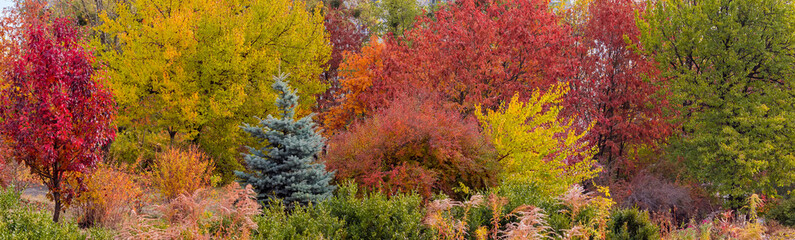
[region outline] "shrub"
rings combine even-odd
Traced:
[[[201,188],[211,185],[211,175],[214,169],[213,161],[195,147],[188,147],[187,150],[181,150],[173,147],[157,155],[152,165],[151,170],[148,175],[152,186],[156,189],[167,199],[173,199],[182,194],[190,194]]]
[[[635,207],[650,212],[655,217],[660,214],[668,214],[675,225],[683,223],[713,210],[706,198],[707,197],[697,195],[690,186],[670,181],[645,172],[641,172],[621,187],[615,187],[619,189],[623,188],[625,193],[624,196],[618,197],[621,207],[626,208],[631,208]]]
[[[770,218],[778,222],[783,225],[792,227],[795,226],[795,199],[791,195],[790,197],[781,201],[769,210],[766,215]]]
[[[531,99],[521,102],[518,94],[513,96],[510,101],[502,105],[496,110],[486,110],[485,115],[479,108],[474,112],[484,129],[484,135],[489,136],[500,158],[499,162],[503,170],[503,182],[509,182],[524,183],[528,182],[537,183],[537,187],[544,196],[554,197],[563,193],[572,185],[595,177],[601,171],[592,158],[595,148],[591,147],[584,141],[588,128],[579,133],[573,121],[560,120],[559,113],[562,109],[559,105],[569,88],[567,84],[558,84],[544,93],[534,92]]]
[[[578,185],[571,186],[565,194],[555,198],[537,197],[541,192],[530,183],[523,186],[514,184],[509,188],[502,187],[485,195],[477,194],[471,197],[469,201],[460,202],[445,198],[432,201],[427,206],[427,212],[425,223],[435,231],[439,239],[460,239],[464,237],[471,239],[484,239],[488,237],[495,239],[505,238],[512,239],[540,239],[544,238],[583,239],[605,239],[609,212],[613,203],[606,188],[600,188],[599,195],[592,193],[586,193],[582,187]],[[534,194],[536,197],[525,197]]]
[[[259,229],[254,237],[260,239],[430,239],[433,235],[430,229],[422,223],[424,212],[421,206],[422,200],[418,194],[397,194],[389,198],[381,192],[361,193],[356,185],[352,183],[347,183],[340,186],[335,196],[317,204],[304,206],[297,206],[289,212],[279,199],[270,202],[263,215],[257,218]]]
[[[344,226],[345,222],[336,217],[332,216],[330,212],[324,204],[303,206],[299,205],[292,209],[288,215],[285,205],[279,200],[275,200],[269,202],[262,215],[255,218],[259,228],[253,237],[257,239],[343,239],[346,234]]]
[[[608,239],[660,239],[658,227],[652,224],[650,220],[647,212],[636,209],[620,209],[612,212],[608,226],[609,231],[607,235]]]
[[[251,230],[259,228],[253,218],[261,213],[260,205],[255,200],[255,194],[251,187],[242,188],[237,184],[230,184],[221,190],[209,189],[200,189],[189,195],[183,194],[163,205],[155,206],[155,210],[146,214],[138,215],[132,220],[122,232],[121,237],[128,239],[132,238],[139,239],[206,239],[210,238],[229,239],[248,239],[251,235]]]
[[[334,197],[322,203],[324,208],[327,208],[331,215],[338,218],[345,223],[346,239],[429,239],[433,236],[430,231],[422,222],[424,215],[421,196],[414,194],[397,194],[389,197],[379,192],[361,193],[355,184],[342,184]]]
[[[92,239],[113,239],[113,233],[103,229],[94,228],[86,230],[79,229],[77,225],[72,223],[54,223],[50,214],[46,212],[36,209],[31,206],[22,204],[20,200],[21,192],[16,191],[13,186],[0,190],[0,239],[86,239],[90,237]]]
[[[79,216],[78,223],[83,227],[99,225],[105,227],[118,228],[125,218],[130,217],[130,213],[136,210],[141,204],[140,199],[143,194],[143,190],[136,180],[137,176],[104,164],[100,164],[100,166],[90,175],[85,180],[86,191],[77,199],[77,208]]]
[[[480,189],[496,184],[497,165],[493,153],[493,149],[485,138],[479,133],[477,123],[472,119],[464,118],[458,113],[447,109],[439,104],[437,98],[427,94],[420,94],[416,96],[405,96],[393,102],[389,107],[363,122],[355,124],[347,131],[336,134],[329,141],[328,152],[324,157],[330,169],[337,171],[336,180],[353,179],[360,186],[369,190],[379,190],[388,194],[417,191],[424,197],[430,197],[431,193],[441,191],[449,195],[455,195],[453,189],[462,183],[469,188]]]

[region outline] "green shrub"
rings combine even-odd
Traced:
[[[306,206],[296,205],[294,209],[287,215],[285,205],[279,200],[270,201],[269,206],[265,208],[263,215],[254,218],[258,225],[258,230],[254,236],[258,239],[343,239],[345,235],[344,226],[344,222],[331,215],[327,208],[323,205],[319,205],[315,206],[311,205]]]
[[[256,218],[258,230],[253,237],[260,239],[408,239],[430,239],[433,235],[423,223],[424,211],[421,206],[422,200],[420,196],[416,194],[405,195],[399,194],[389,197],[379,192],[360,194],[356,184],[343,184],[338,190],[335,196],[315,205],[297,206],[289,212],[281,201],[272,201],[265,209],[263,215]]]
[[[795,226],[795,198],[791,197],[782,201],[770,209],[767,213],[767,217],[776,221],[783,225],[793,227],[791,226]]]
[[[102,229],[97,229],[81,230],[75,223],[56,223],[52,222],[52,217],[49,212],[41,211],[20,203],[20,199],[21,193],[17,191],[12,187],[0,190],[0,239],[86,239],[90,237],[92,239],[113,239],[113,233]]]
[[[356,197],[359,193],[356,185],[350,184],[342,184],[334,197],[322,203],[330,211],[332,215],[344,221],[347,232],[346,239],[428,239],[432,237],[430,231],[422,222],[424,215],[424,211],[421,205],[423,199],[417,194],[397,194],[390,197],[378,192],[363,194],[362,198]]]
[[[619,209],[612,212],[608,226],[607,238],[610,239],[631,240],[639,240],[660,239],[658,227],[650,222],[649,217],[647,212],[636,209]]]

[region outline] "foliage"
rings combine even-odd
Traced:
[[[348,55],[342,67],[350,72],[343,75],[341,104],[326,125],[333,130],[340,130],[362,115],[370,116],[390,105],[390,102],[403,95],[416,93],[416,89],[425,89],[440,93],[443,100],[451,103],[453,109],[467,115],[472,113],[478,104],[492,110],[518,92],[523,101],[537,88],[543,91],[554,83],[568,80],[577,62],[571,56],[574,42],[565,26],[561,26],[555,15],[547,10],[546,1],[538,0],[480,1],[467,0],[444,5],[440,9],[420,18],[413,28],[396,38],[388,37],[380,41],[373,39],[360,55]]]
[[[790,239],[793,235],[792,229],[788,228],[770,229],[768,227],[778,227],[774,224],[764,224],[746,217],[742,214],[729,210],[717,212],[713,216],[703,220],[699,224],[692,221],[685,227],[676,230],[664,236],[664,239],[749,239]]]
[[[341,93],[341,84],[339,80],[340,71],[344,70],[339,67],[343,61],[345,54],[356,53],[361,51],[362,44],[367,38],[367,33],[365,27],[355,23],[355,11],[341,4],[334,6],[330,2],[325,9],[325,29],[328,31],[332,50],[330,57],[327,63],[327,69],[320,75],[323,82],[329,86],[325,92],[316,97],[317,101],[317,112],[324,112],[337,104]],[[321,118],[320,123],[325,122]],[[318,115],[322,118],[325,115]]]
[[[147,174],[150,182],[154,189],[158,190],[165,199],[173,199],[182,194],[190,194],[199,189],[207,187],[211,185],[211,180],[214,164],[212,160],[195,147],[188,147],[185,151],[178,148],[171,148],[159,154],[152,165],[150,170]]]
[[[297,206],[288,212],[281,200],[277,199],[270,201],[265,209],[263,215],[255,217],[259,229],[252,238],[260,239],[344,239],[346,231],[344,227],[345,222],[336,217],[331,215],[325,204],[302,206]]]
[[[143,189],[138,182],[138,176],[127,172],[119,167],[109,166],[101,163],[96,170],[86,179],[86,190],[81,196],[76,199],[79,218],[78,222],[81,227],[99,226],[109,228],[120,229],[123,222],[128,218],[130,213],[136,210],[142,203],[141,198],[144,193]]]
[[[393,102],[389,107],[381,111],[371,118],[353,125],[349,131],[339,133],[330,139],[327,153],[323,157],[329,168],[337,171],[337,180],[352,179],[361,186],[369,190],[379,190],[385,193],[406,192],[416,191],[426,198],[435,192],[441,191],[450,195],[454,194],[453,188],[462,185],[474,189],[481,189],[495,184],[498,167],[491,154],[492,150],[487,141],[478,131],[476,122],[469,118],[464,118],[457,112],[445,109],[439,102],[438,98],[429,93],[420,93],[413,96],[406,96]]]
[[[36,209],[32,206],[23,204],[20,199],[21,193],[12,187],[4,188],[0,191],[0,238],[12,240],[19,239],[66,239],[70,240],[85,239],[89,238],[94,239],[113,239],[113,233],[104,229],[94,228],[83,230],[79,229],[77,225],[72,223],[54,223],[48,213]]]
[[[795,112],[790,102],[793,92],[790,79],[793,73],[792,65],[795,60],[792,33],[795,29],[795,6],[786,1],[771,0],[738,1],[716,0],[700,1],[677,0],[657,2],[639,22],[640,40],[644,47],[664,67],[662,77],[671,78],[672,101],[683,111],[681,140],[672,144],[674,155],[685,160],[697,180],[719,195],[729,197],[725,203],[729,207],[740,207],[744,198],[754,191],[775,196],[774,187],[791,185],[794,180],[795,157],[792,143],[795,133],[790,120]]]
[[[323,203],[330,213],[345,223],[346,239],[430,239],[432,235],[422,223],[424,213],[421,207],[422,199],[418,194],[397,194],[389,197],[379,192],[364,193],[359,191],[358,187],[354,184],[345,184],[340,187],[335,196]]]
[[[288,211],[281,201],[277,199],[270,201],[263,216],[256,218],[260,229],[254,237],[260,239],[431,239],[432,235],[422,223],[423,211],[421,207],[422,201],[418,195],[414,194],[406,195],[400,194],[389,197],[379,192],[361,193],[355,184],[347,183],[341,185],[334,197],[325,200],[319,203],[305,206],[298,206]]]
[[[284,0],[247,0],[233,1],[189,0],[171,1],[158,0],[154,1],[115,1],[114,12],[101,15],[102,25],[96,27],[97,37],[108,36],[116,41],[106,42],[97,39],[92,43],[100,49],[98,57],[108,70],[107,74],[121,113],[118,123],[122,132],[133,131],[129,145],[160,135],[167,135],[172,143],[190,142],[198,145],[216,161],[225,183],[234,180],[233,170],[243,170],[238,161],[239,146],[246,143],[244,133],[237,128],[240,122],[249,121],[255,115],[261,116],[276,110],[265,100],[274,99],[275,93],[268,88],[271,82],[262,80],[281,71],[288,72],[295,79],[294,84],[300,91],[302,105],[312,107],[315,102],[314,96],[325,91],[325,86],[317,77],[324,69],[331,49],[328,43],[328,35],[323,29],[323,16],[319,6],[308,12],[302,1]]]
[[[671,218],[672,224],[676,226],[689,220],[700,217],[718,209],[710,203],[711,198],[698,193],[698,187],[680,182],[672,182],[660,177],[644,172],[639,172],[627,182],[623,184],[616,184],[614,188],[616,193],[616,199],[620,199],[619,205],[624,208],[637,208],[651,213],[654,218],[661,214]],[[624,193],[619,193],[622,189]]]
[[[359,1],[358,10],[360,13],[359,19],[368,29],[371,34],[381,36],[385,35],[400,36],[414,25],[417,17],[421,15],[422,11],[417,0],[380,0],[378,1]]]
[[[462,202],[444,198],[435,200],[427,204],[427,214],[424,222],[436,232],[439,239],[574,239],[604,239],[606,235],[607,224],[610,210],[614,203],[609,197],[609,192],[605,189],[599,190],[602,195],[594,197],[592,193],[586,193],[582,187],[574,185],[564,194],[555,198],[536,199],[531,201],[523,201],[522,197],[529,193],[538,195],[538,191],[534,189],[524,189],[528,192],[518,194],[510,192],[520,189],[516,186],[510,189],[500,188],[500,191],[492,191],[487,195],[475,194],[467,201]]]
[[[484,134],[489,136],[499,156],[500,162],[503,168],[503,180],[509,182],[519,182],[536,183],[542,195],[551,197],[562,194],[571,185],[594,177],[599,170],[594,166],[593,151],[585,146],[583,139],[585,133],[576,133],[573,122],[562,122],[558,117],[561,108],[558,104],[563,96],[568,90],[568,86],[562,83],[550,89],[546,94],[534,93],[530,101],[521,103],[517,93],[508,104],[501,107],[496,111],[488,110],[484,115],[479,108],[474,112],[484,128]]]
[[[558,17],[547,9],[547,1],[536,0],[479,1],[465,0],[446,5],[429,16],[425,16],[418,20],[417,27],[407,32],[404,37],[396,40],[387,39],[388,52],[383,75],[374,81],[370,94],[381,94],[380,98],[388,100],[390,90],[408,90],[423,87],[442,93],[444,99],[453,103],[457,111],[466,114],[472,113],[478,104],[488,109],[495,109],[518,92],[521,100],[525,100],[536,90],[543,92],[554,83],[568,80],[577,62],[570,57],[574,42],[566,26],[561,26]],[[384,105],[372,100],[369,105],[376,108]]]
[[[673,116],[668,108],[668,102],[653,58],[638,52],[644,48],[638,41],[639,31],[635,24],[635,12],[644,10],[644,3],[630,0],[594,0],[588,6],[587,22],[582,23],[582,43],[587,53],[583,53],[581,69],[582,73],[572,83],[567,99],[567,115],[575,114],[576,122],[585,125],[596,122],[584,138],[589,144],[597,149],[595,156],[606,168],[608,176],[625,178],[630,174],[624,170],[633,170],[637,161],[631,155],[632,150],[644,146],[654,147],[672,133],[672,127],[668,120]]]
[[[173,200],[163,205],[155,206],[155,211],[139,215],[126,224],[126,228],[121,232],[120,238],[131,239],[208,239],[212,238],[223,239],[249,239],[253,230],[258,228],[257,223],[253,220],[255,216],[262,213],[261,207],[256,201],[255,194],[250,185],[243,189],[237,184],[230,184],[220,190],[210,189],[200,189],[190,194],[182,194]]]
[[[652,224],[649,219],[647,212],[642,211],[635,209],[619,209],[612,212],[610,216],[608,239],[660,239],[659,232],[659,228]]]
[[[14,35],[8,36],[20,42],[20,53],[11,60],[10,67],[4,70],[1,77],[9,84],[0,94],[1,102],[10,103],[0,106],[0,128],[6,137],[11,139],[17,161],[24,162],[34,174],[43,180],[51,192],[49,196],[55,201],[53,220],[57,222],[61,212],[80,191],[80,178],[72,184],[66,184],[68,178],[78,177],[79,173],[88,173],[101,159],[100,149],[113,140],[115,133],[111,124],[114,114],[114,103],[109,91],[104,88],[101,80],[94,73],[92,54],[81,46],[80,39],[81,32],[70,22],[64,19],[50,19],[48,13],[44,12],[38,16],[26,19],[21,30]],[[27,11],[44,11],[36,8]]]
[[[783,225],[792,227],[795,226],[795,198],[789,197],[789,198],[782,200],[779,202],[767,212],[766,216],[771,219],[776,221]]]
[[[252,172],[235,172],[242,183],[253,185],[259,201],[270,201],[275,198],[282,199],[291,207],[298,204],[316,203],[331,196],[335,186],[328,184],[334,176],[334,172],[327,172],[323,163],[315,161],[325,144],[325,139],[318,133],[311,115],[295,120],[298,101],[298,97],[286,82],[287,75],[282,75],[274,78],[273,88],[278,92],[279,96],[276,101],[279,111],[278,118],[268,114],[267,119],[260,119],[258,126],[252,126],[244,123],[243,130],[259,141],[268,144],[264,147],[259,149],[249,147],[249,154],[245,154],[246,165]]]
[[[366,46],[363,47],[360,53],[347,52],[343,55],[345,59],[340,66],[341,70],[340,75],[341,93],[345,93],[344,97],[339,100],[339,104],[334,106],[326,112],[322,113],[323,125],[326,135],[330,136],[341,130],[345,130],[354,120],[366,115],[371,115],[368,104],[366,104],[367,100],[362,98],[369,96],[364,92],[368,91],[377,75],[383,68],[384,50],[385,44],[374,37],[372,37]]]

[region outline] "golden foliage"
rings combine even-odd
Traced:
[[[213,161],[195,147],[190,147],[185,151],[172,147],[157,156],[148,175],[151,185],[156,189],[167,199],[173,199],[182,194],[190,194],[197,190],[211,185],[212,173],[214,169],[214,165]]]
[[[564,193],[569,186],[594,177],[599,172],[599,168],[594,166],[595,161],[592,157],[595,149],[586,149],[587,142],[581,141],[587,130],[578,134],[572,126],[573,122],[561,122],[558,114],[562,108],[556,104],[561,102],[561,98],[568,90],[568,85],[562,84],[552,87],[546,94],[534,93],[529,102],[520,102],[517,94],[512,98],[509,104],[501,106],[497,111],[487,110],[486,114],[482,113],[479,107],[476,111],[476,116],[484,127],[484,135],[490,136],[493,143],[501,159],[505,181],[524,182],[532,182],[537,184],[546,196],[556,196]]]
[[[82,226],[93,226],[97,225],[105,227],[118,228],[121,223],[142,205],[141,198],[144,192],[142,188],[137,182],[138,176],[126,172],[118,168],[110,166],[101,163],[98,168],[93,173],[89,175],[85,181],[86,191],[81,194],[77,199],[78,210],[81,215],[79,221]]]

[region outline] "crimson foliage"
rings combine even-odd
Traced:
[[[582,120],[574,122],[587,123],[597,121],[586,137],[587,141],[597,147],[598,151],[596,155],[613,173],[618,173],[620,168],[625,170],[632,167],[635,162],[628,156],[631,148],[647,146],[653,147],[671,133],[670,115],[664,114],[668,108],[666,96],[660,87],[661,80],[658,76],[658,71],[652,58],[639,53],[643,49],[638,40],[639,31],[635,23],[635,11],[643,12],[643,5],[632,0],[596,0],[589,5],[590,18],[585,24],[582,42],[585,49],[582,60],[583,77],[573,81],[568,101],[572,105],[567,109],[572,115],[576,114]]]
[[[324,157],[329,169],[337,171],[336,176],[337,180],[354,179],[360,186],[389,193],[416,191],[428,198],[431,193],[440,191],[454,196],[454,187],[458,187],[462,184],[470,188],[482,188],[496,184],[497,165],[493,153],[493,149],[479,132],[477,123],[472,118],[462,118],[459,113],[443,108],[436,97],[429,97],[427,93],[408,97],[401,97],[386,108],[363,122],[355,124],[347,131],[335,135],[329,140],[327,153]]]
[[[531,93],[539,89],[543,91],[556,82],[568,79],[576,66],[576,58],[572,58],[575,42],[568,27],[560,23],[558,17],[549,10],[545,0],[525,0],[481,1],[465,0],[443,7],[432,15],[419,19],[416,27],[406,33],[404,39],[390,40],[385,65],[383,82],[374,82],[375,93],[379,93],[378,88],[391,88],[424,86],[441,93],[445,99],[452,102],[458,111],[467,114],[473,112],[476,104],[493,110],[518,92],[521,99],[528,99]]]
[[[50,20],[46,13],[34,18],[24,20],[21,35],[15,37],[21,41],[21,54],[12,59],[8,69],[2,72],[2,77],[7,85],[0,94],[6,104],[0,107],[1,118],[0,129],[10,139],[15,150],[15,159],[26,164],[30,168],[32,173],[42,178],[51,192],[55,205],[53,220],[57,222],[63,205],[69,203],[79,191],[80,179],[78,173],[88,173],[101,159],[101,148],[111,142],[115,135],[111,123],[115,112],[111,94],[95,77],[92,65],[94,57],[79,44],[81,33],[71,22],[61,19]],[[76,182],[71,181],[72,177],[78,177]]]

